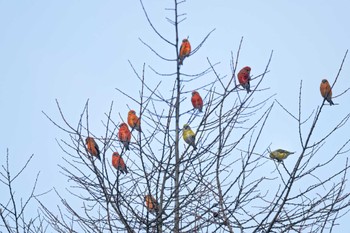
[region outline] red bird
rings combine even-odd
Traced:
[[[159,207],[157,202],[155,198],[151,195],[149,194],[144,197],[146,208],[152,213],[154,213],[159,211]]]
[[[136,116],[136,112],[134,110],[130,110],[128,113],[128,117],[127,120],[129,125],[132,129],[136,129],[137,131],[141,132],[140,119]]]
[[[184,39],[183,38],[182,43],[180,47],[179,58],[179,65],[182,65],[183,64],[183,60],[190,55],[191,51],[191,46],[189,41],[187,40],[189,39]]]
[[[126,149],[127,150],[129,150],[129,145],[131,138],[131,133],[126,123],[122,123],[120,126],[119,130],[118,135],[119,140],[121,141]]]
[[[96,157],[100,160],[101,160],[100,155],[99,147],[98,146],[94,139],[91,137],[87,137],[85,141],[86,143],[87,149],[90,154]]]
[[[326,99],[329,103],[330,105],[334,105],[333,101],[332,100],[332,92],[331,87],[328,81],[326,80],[328,79],[323,79],[320,85],[320,90],[322,97]]]
[[[248,93],[251,91],[250,88],[250,79],[251,79],[250,74],[251,68],[249,66],[245,66],[247,67],[244,67],[239,71],[238,76],[238,80],[241,85],[247,90],[247,94]]]
[[[127,174],[128,172],[126,165],[123,159],[119,154],[118,152],[114,152],[112,155],[112,163],[113,167],[120,171],[123,174]]]
[[[193,91],[192,94],[192,96],[191,101],[194,108],[199,110],[199,112],[202,112],[203,105],[203,101],[200,95],[197,91]]]

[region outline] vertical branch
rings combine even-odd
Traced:
[[[9,153],[7,149],[6,164],[6,169],[7,177],[9,192],[11,200],[11,201],[13,208],[13,217],[15,221],[15,228],[17,233],[19,233],[19,226],[18,219],[17,208],[15,199],[14,194],[14,192],[12,188],[12,180],[14,179],[11,179],[9,164]]]
[[[176,47],[175,48],[177,57],[176,62],[177,68],[176,81],[177,87],[176,85],[177,94],[176,92],[175,113],[175,167],[175,201],[174,232],[177,233],[179,232],[180,225],[180,207],[179,194],[180,178],[179,180],[180,172],[180,167],[179,140],[179,135],[180,127],[179,129],[180,107],[180,91],[181,93],[180,86],[180,65],[178,61],[179,52],[178,51],[178,40],[179,42],[178,33],[178,9],[177,0],[175,0],[175,9],[174,7],[175,13],[175,28],[176,44],[175,42]]]

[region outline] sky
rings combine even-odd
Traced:
[[[90,125],[97,135],[103,135],[102,121],[113,100],[115,118],[127,111],[126,98],[116,91],[116,87],[136,97],[140,87],[128,61],[141,73],[143,62],[163,72],[173,72],[174,65],[162,61],[140,42],[139,38],[150,44],[165,57],[175,58],[175,51],[157,37],[147,23],[139,1],[135,0],[129,1],[10,1],[0,0],[0,106],[1,112],[0,131],[0,163],[4,164],[7,147],[9,149],[11,167],[17,171],[31,154],[35,155],[32,163],[25,172],[17,187],[25,195],[29,190],[22,185],[33,180],[36,172],[40,171],[38,193],[54,187],[64,189],[67,180],[60,172],[58,164],[62,164],[63,153],[55,141],[68,136],[50,122],[41,111],[43,111],[58,123],[62,123],[57,109],[55,98],[59,101],[63,111],[69,121],[76,125],[85,103],[89,98]],[[261,0],[241,1],[200,1],[192,0],[180,5],[180,11],[187,14],[186,19],[180,26],[180,37],[188,37],[194,48],[212,29],[216,29],[200,50],[185,61],[183,72],[197,73],[207,66],[207,57],[214,63],[221,62],[216,68],[221,75],[230,75],[230,64],[231,52],[236,53],[240,40],[244,37],[239,66],[251,65],[253,76],[262,73],[273,49],[273,56],[268,75],[263,84],[275,98],[293,113],[297,113],[300,80],[303,82],[302,97],[305,117],[322,103],[318,86],[324,77],[333,83],[346,50],[350,47],[349,15],[350,3],[346,0],[334,2],[323,0],[297,1]],[[276,105],[268,122],[270,143],[274,146],[299,150],[296,123]],[[171,12],[164,9],[174,6],[172,1],[154,0],[144,4],[155,27],[171,41],[174,37],[174,30],[165,18],[172,17]],[[349,111],[350,105],[348,93],[333,100],[339,105],[326,108],[320,123],[322,127],[317,131],[321,136]],[[336,95],[350,87],[350,58],[345,61],[339,80],[332,91]],[[148,69],[145,78],[152,85],[165,80]],[[343,132],[330,139],[329,145],[339,143],[339,139],[348,138],[349,126]],[[343,221],[339,231],[350,228],[349,222]],[[194,87],[189,84],[188,90]]]

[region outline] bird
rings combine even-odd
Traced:
[[[192,146],[193,146],[194,150],[198,149],[197,148],[195,144],[195,136],[194,132],[193,132],[188,124],[184,124],[183,127],[183,137],[186,143]]]
[[[193,91],[192,94],[191,101],[194,108],[199,110],[199,112],[202,112],[203,105],[203,101],[200,95],[197,91]]]
[[[113,167],[120,171],[123,174],[127,174],[128,172],[126,165],[123,159],[119,154],[118,152],[114,152],[112,155],[112,163]]]
[[[331,87],[327,79],[323,79],[320,85],[320,90],[322,97],[326,99],[329,103],[330,105],[334,105],[333,101],[332,100],[332,92]]]
[[[99,147],[95,141],[92,137],[87,137],[85,140],[88,152],[92,155],[96,157],[100,160],[101,160],[100,155]]]
[[[140,119],[136,116],[136,112],[134,110],[130,110],[128,113],[128,119],[127,117],[128,124],[132,129],[136,129],[137,131],[141,132]]]
[[[238,76],[238,80],[241,85],[247,90],[247,94],[248,93],[251,91],[250,88],[250,81],[251,79],[250,74],[251,68],[248,66],[244,66],[239,72],[237,76]]]
[[[119,139],[123,144],[127,151],[128,149],[129,151],[129,146],[131,138],[131,133],[126,123],[121,123],[123,124],[120,124],[119,132],[118,133],[118,137]]]
[[[285,159],[290,155],[296,153],[294,152],[290,152],[286,150],[280,149],[278,149],[274,151],[269,151],[270,155],[270,158],[277,160],[279,162],[283,162],[281,161]]]
[[[149,194],[144,197],[146,208],[147,208],[149,212],[154,213],[159,211],[159,207],[157,202],[155,198],[151,195]]]
[[[191,46],[189,41],[186,38],[182,40],[182,43],[180,47],[179,56],[179,65],[182,65],[183,64],[183,60],[190,55],[191,51]]]

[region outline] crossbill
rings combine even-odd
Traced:
[[[274,151],[270,151],[270,158],[277,160],[279,162],[280,162],[285,159],[290,155],[296,153],[294,152],[290,152],[286,150],[280,149],[278,149]]]
[[[131,138],[131,133],[126,123],[121,123],[123,124],[120,124],[119,132],[118,133],[118,137],[119,139],[123,144],[127,151],[128,149],[129,151],[129,146]]]
[[[197,91],[193,91],[192,94],[192,96],[191,101],[194,108],[199,110],[199,112],[202,112],[203,105],[203,101],[200,95]]]
[[[189,41],[186,38],[182,40],[182,43],[180,47],[179,56],[179,65],[182,65],[183,64],[183,60],[190,55],[191,51],[191,46]]]
[[[136,112],[134,110],[130,110],[128,113],[128,117],[127,120],[129,125],[132,129],[136,129],[137,131],[141,132],[140,119],[136,116]]]
[[[120,171],[123,174],[127,174],[128,172],[126,165],[123,159],[119,154],[118,152],[114,152],[112,155],[112,163],[113,167]]]
[[[198,149],[197,148],[195,144],[195,136],[194,132],[193,132],[188,124],[184,124],[183,129],[183,137],[185,142],[190,145],[193,146],[194,150]]]
[[[250,74],[251,68],[248,66],[244,67],[239,71],[239,72],[237,76],[238,76],[238,80],[241,85],[247,90],[247,94],[248,93],[251,91],[250,88],[250,78],[251,80]]]
[[[159,207],[157,202],[155,198],[151,195],[149,194],[144,197],[146,208],[147,208],[149,212],[154,213],[159,211]]]
[[[101,160],[100,155],[99,147],[95,141],[92,137],[87,137],[85,141],[86,143],[87,149],[90,154],[96,157],[100,160]]]
[[[334,105],[333,101],[332,100],[332,92],[331,87],[327,79],[323,79],[320,85],[320,90],[322,97],[326,99],[329,103],[330,105]]]

